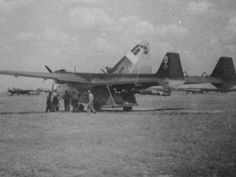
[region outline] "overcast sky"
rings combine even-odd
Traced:
[[[206,71],[210,73],[215,65],[220,56],[225,56],[236,57],[236,5],[235,0],[148,0],[0,0],[0,70],[11,70],[40,71],[46,72],[44,65],[49,65],[53,70],[63,68],[72,72],[75,65],[78,71],[85,72],[101,72],[100,69],[106,66],[112,66],[129,50],[136,44],[143,40],[149,41],[150,47],[150,64],[155,72],[164,55],[167,51],[179,52],[184,70],[188,71],[189,74],[200,74]],[[5,76],[0,76],[0,88],[5,89],[9,87],[34,88],[43,87],[48,84],[48,81],[44,82],[40,79],[24,79]]]

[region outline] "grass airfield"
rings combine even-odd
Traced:
[[[236,93],[185,94],[179,91],[169,97],[147,96],[137,95],[138,106],[131,112],[124,112],[119,109],[108,110],[94,114],[65,112],[44,113],[46,99],[46,95],[34,96],[0,96],[0,176],[7,177],[15,176],[20,177],[89,177],[173,177],[177,176],[186,177],[192,176],[229,177],[236,175],[236,118]]]

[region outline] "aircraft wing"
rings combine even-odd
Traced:
[[[50,79],[58,81],[64,83],[71,83],[89,85],[93,86],[112,85],[133,85],[144,84],[161,85],[162,79],[155,78],[151,77],[139,78],[138,76],[136,77],[129,77],[129,75],[113,75],[107,74],[109,75],[104,75],[104,78],[98,77],[92,77],[88,76],[91,74],[81,75],[80,75],[73,73],[55,73],[35,72],[13,71],[8,71],[0,70],[0,74],[5,75],[11,75],[17,77],[19,76],[37,78],[46,79]],[[184,84],[194,84],[205,83],[220,84],[225,82],[221,79],[216,77],[206,77],[194,76],[184,77]]]
[[[20,76],[27,77],[37,78],[48,79],[56,80],[64,82],[71,82],[82,83],[86,84],[89,82],[86,79],[79,77],[72,73],[52,73],[36,72],[32,72],[14,71],[8,71],[0,70],[0,74],[3,75],[11,75],[16,77]]]
[[[158,85],[158,79],[150,78],[133,78],[119,77],[115,78],[117,77],[112,78],[111,76],[111,78],[107,78],[102,80],[98,79],[99,80],[94,79],[90,81],[92,82],[90,84],[95,86],[108,85],[129,85],[142,84],[146,84],[155,83],[155,85]]]
[[[202,84],[207,83],[218,84],[222,84],[225,82],[220,78],[214,77],[210,77],[194,76],[188,76],[190,77],[185,77],[185,79],[183,80],[185,80],[184,84]]]
[[[95,77],[91,76],[94,74],[89,74],[83,75],[72,73],[55,73],[35,72],[14,71],[9,71],[0,70],[0,75],[11,75],[16,77],[20,76],[24,77],[28,77],[46,79],[50,79],[55,80],[61,83],[70,84],[77,84],[94,86],[113,85],[128,85],[149,84],[159,85],[159,82],[157,78],[150,78],[146,77],[146,78],[133,77],[129,77],[129,75],[126,76],[109,74],[108,75],[104,75],[104,78],[99,77]]]

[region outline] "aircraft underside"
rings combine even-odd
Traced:
[[[137,104],[136,99],[133,92],[130,88],[122,88],[122,89],[118,87],[100,86],[92,89],[95,99],[94,104],[95,109],[99,110],[101,108],[110,107],[114,108],[117,107],[121,107],[126,111],[128,111],[132,109],[132,106],[136,106]]]
[[[56,90],[57,90],[58,95],[59,94],[61,98],[67,89],[71,94],[73,98],[73,94],[78,94],[80,95],[79,104],[81,105],[85,108],[88,102],[88,89],[90,89],[94,96],[94,108],[98,111],[102,108],[123,108],[124,111],[130,111],[132,110],[132,106],[137,106],[136,97],[135,99],[134,91],[132,86],[121,87],[117,86],[102,86],[90,87],[90,88],[73,85],[68,85],[64,84],[64,85],[59,84]]]

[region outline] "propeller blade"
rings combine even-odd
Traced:
[[[53,93],[54,86],[54,82],[53,82],[51,90]]]
[[[45,67],[50,73],[54,73],[53,72],[46,64]]]
[[[103,69],[100,70],[105,74],[106,74],[106,71]]]

